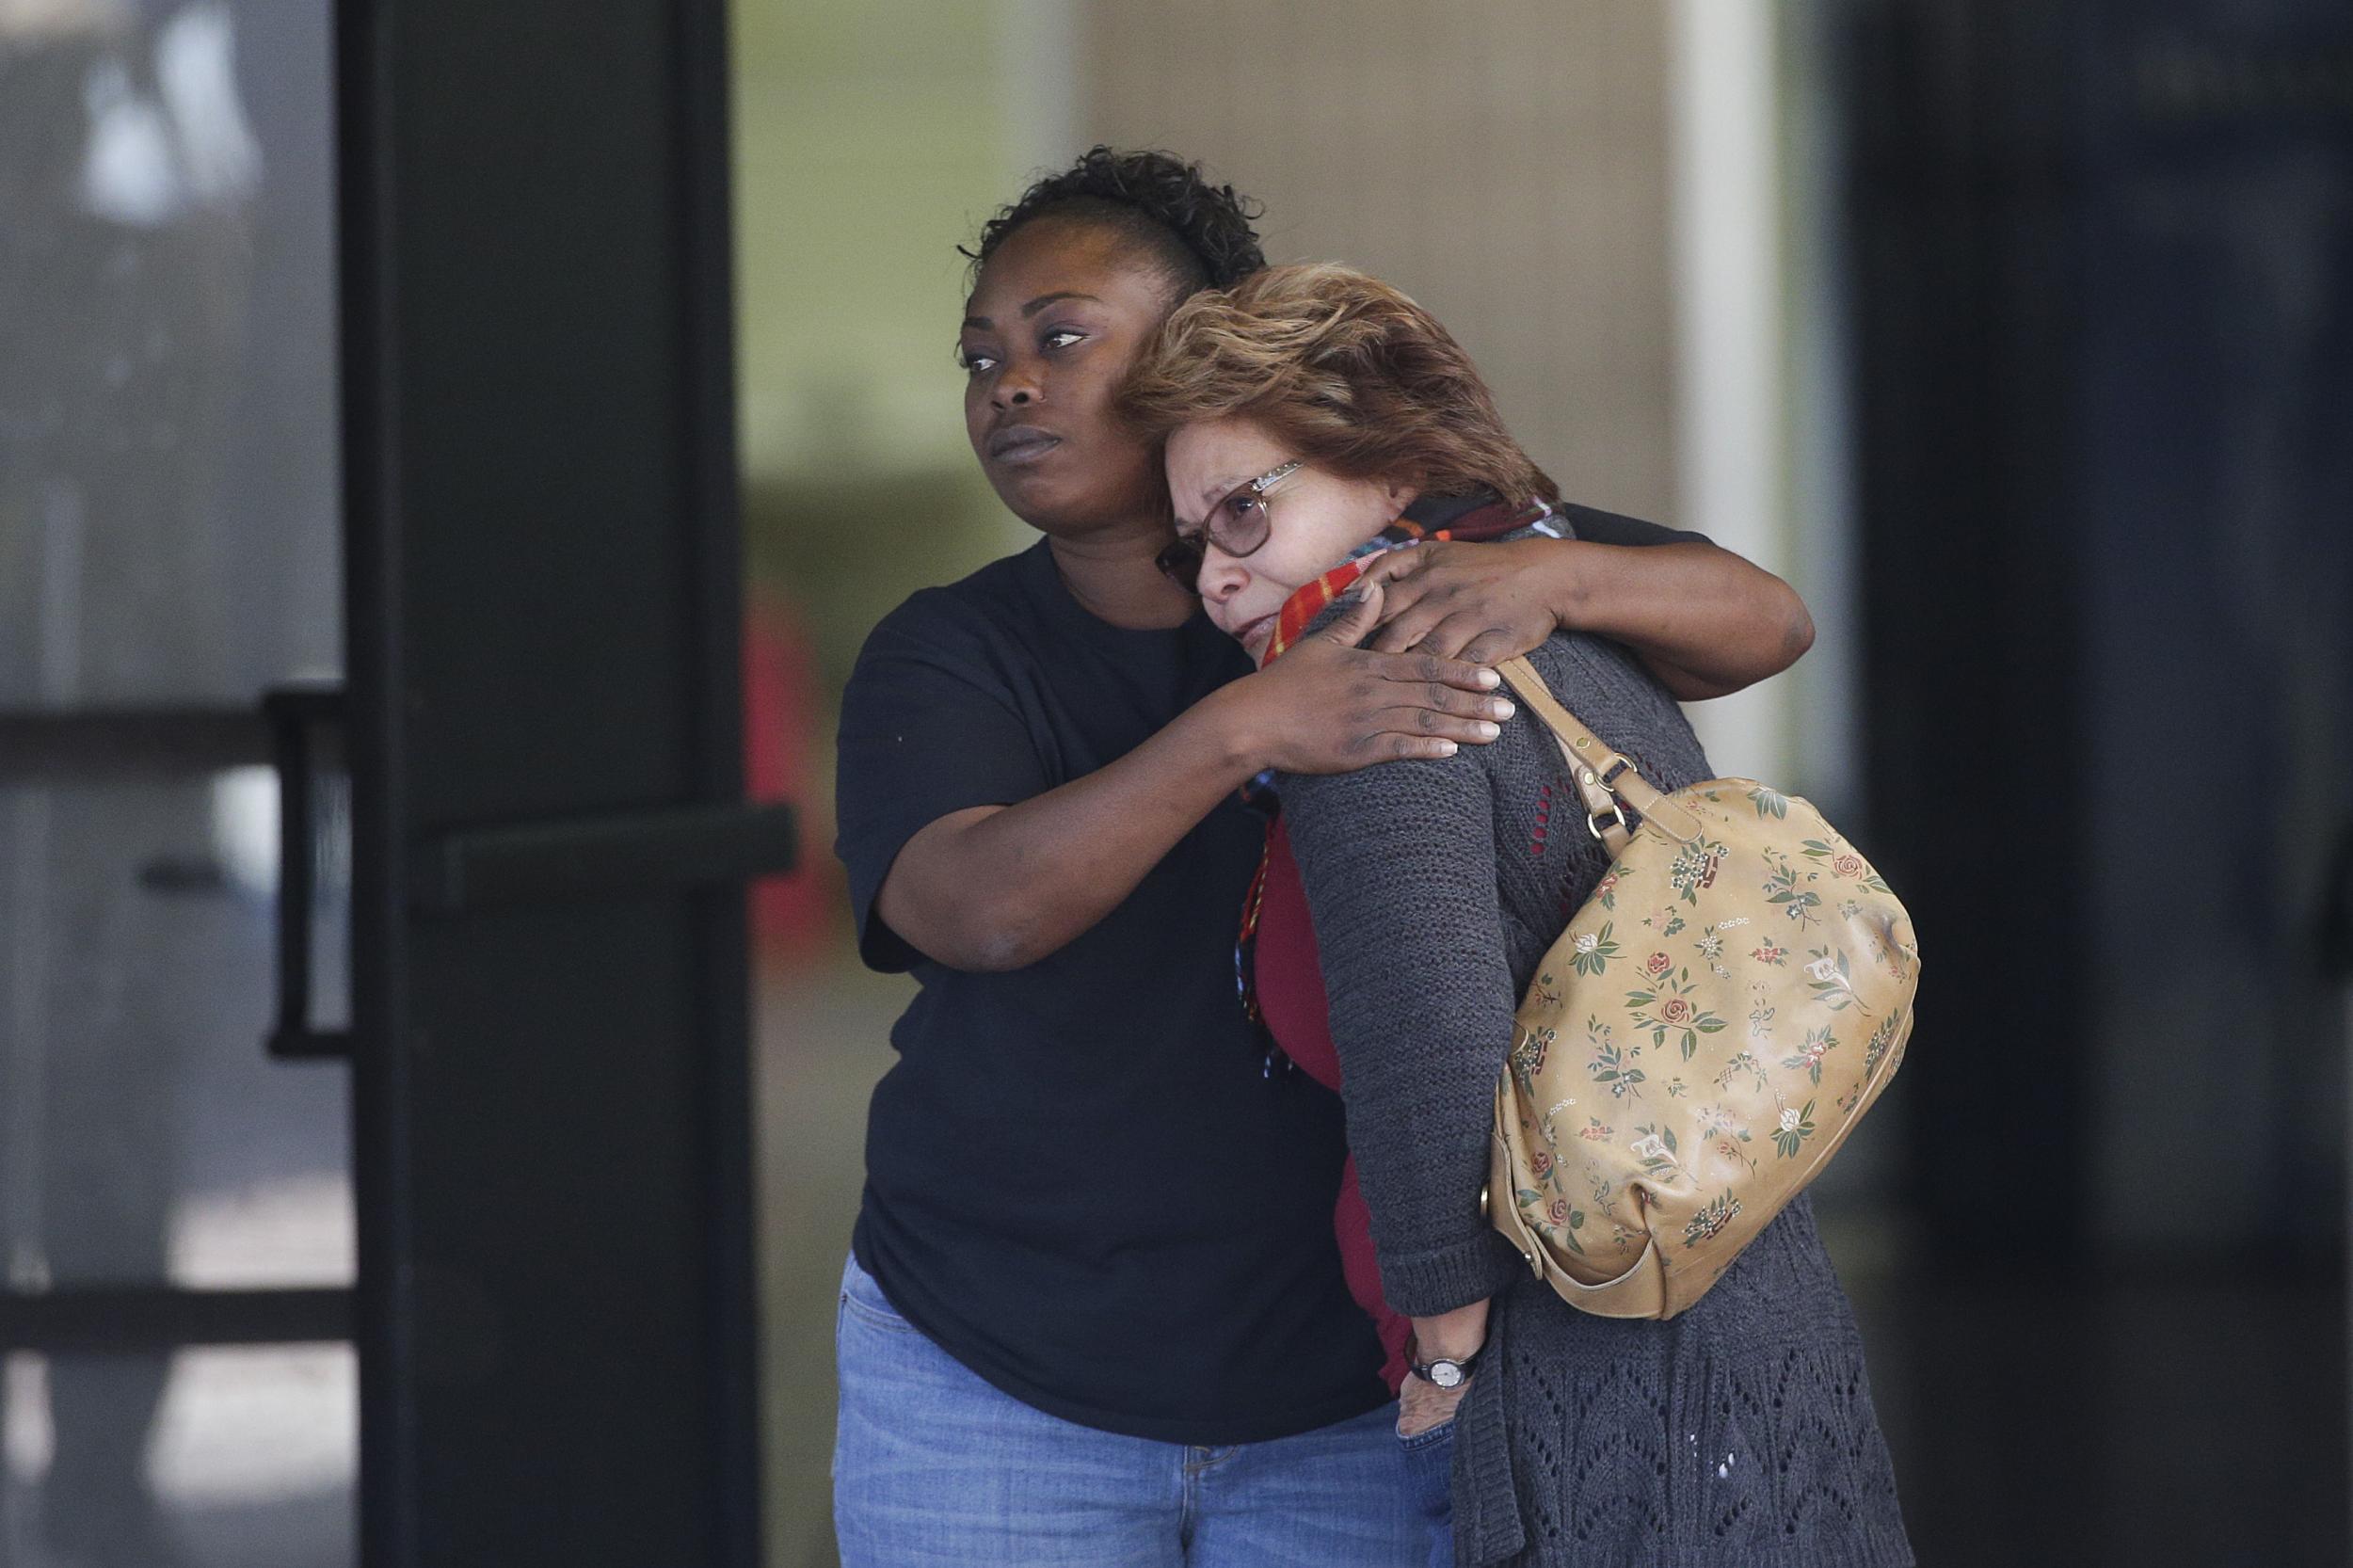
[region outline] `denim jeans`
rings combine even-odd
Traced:
[[[1450,1432],[1398,1439],[1395,1404],[1318,1431],[1278,1440],[1211,1448],[1103,1432],[1040,1412],[997,1389],[944,1352],[897,1313],[854,1259],[844,1272],[837,1328],[840,1396],[834,1464],[836,1524],[843,1568],[1420,1568],[1453,1560],[1443,1508]]]

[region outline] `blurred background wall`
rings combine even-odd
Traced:
[[[1859,1304],[1922,1561],[2217,1562],[2345,1560],[2344,987],[2326,938],[2353,837],[2353,23],[2339,5],[2281,0],[2055,7],[1987,0],[1706,0],[1260,7],[1226,0],[988,0],[738,5],[736,112],[748,551],[813,718],[791,786],[823,802],[831,699],[867,626],[902,596],[1027,542],[989,496],[963,443],[950,343],[964,280],[953,248],[1026,181],[1095,141],[1176,148],[1263,201],[1270,256],[1343,259],[1393,280],[1433,308],[1475,353],[1524,441],[1578,501],[1705,531],[1795,582],[1817,616],[1817,648],[1788,677],[1694,713],[1720,768],[1784,779],[1852,825],[1913,901],[1928,940],[1930,1005],[1906,1079],[1821,1189],[1826,1231]],[[776,1561],[824,1562],[831,1288],[856,1200],[863,1102],[905,986],[856,970],[833,909],[773,951],[763,1036]]]

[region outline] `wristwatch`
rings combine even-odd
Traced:
[[[1483,1345],[1478,1350],[1464,1357],[1439,1357],[1426,1363],[1417,1359],[1417,1345],[1409,1353],[1409,1370],[1440,1389],[1450,1390],[1460,1387],[1470,1378],[1485,1350]]]

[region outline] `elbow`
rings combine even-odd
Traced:
[[[982,973],[1004,972],[1024,968],[1050,952],[1040,939],[1038,922],[1002,897],[969,901],[950,909],[920,910],[886,904],[880,911],[885,921],[905,942],[931,960],[953,970]]]
[[[1810,613],[1802,599],[1794,588],[1786,588],[1787,601],[1783,618],[1779,671],[1792,667],[1813,646],[1816,636],[1816,627]]]
[[[1674,692],[1681,700],[1719,696],[1738,691],[1788,671],[1812,648],[1817,633],[1813,618],[1801,595],[1785,582],[1775,577],[1769,582],[1778,589],[1771,611],[1759,617],[1753,638],[1747,643],[1747,656],[1713,675],[1694,675],[1692,684],[1695,690]]]
[[[994,930],[978,935],[968,949],[969,962],[957,966],[973,972],[1002,973],[1025,968],[1048,954],[1018,932]]]
[[[1052,949],[1043,936],[1036,912],[1019,907],[1014,900],[991,898],[973,907],[950,941],[953,953],[940,957],[952,968],[971,972],[1000,973],[1024,968],[1048,955]]]

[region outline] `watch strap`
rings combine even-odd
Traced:
[[[1464,1356],[1435,1357],[1426,1362],[1419,1358],[1417,1345],[1409,1349],[1409,1368],[1411,1373],[1436,1386],[1459,1386],[1460,1383],[1451,1385],[1441,1384],[1432,1375],[1434,1368],[1441,1364],[1449,1364],[1459,1370],[1461,1382],[1466,1382],[1475,1371],[1478,1364],[1487,1350],[1483,1343],[1480,1348]]]

